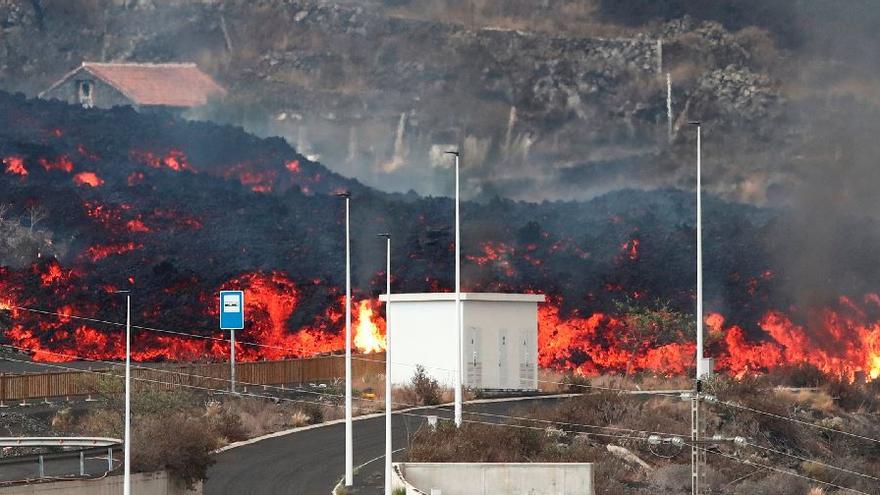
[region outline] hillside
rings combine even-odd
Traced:
[[[249,327],[242,338],[271,347],[243,349],[243,359],[309,355],[341,349],[342,205],[333,193],[349,189],[353,195],[353,258],[357,319],[370,332],[382,332],[380,309],[374,298],[382,285],[382,246],[374,234],[388,230],[394,237],[394,291],[448,290],[452,286],[451,203],[447,198],[389,195],[346,179],[303,157],[281,139],[258,139],[236,128],[123,109],[102,111],[0,94],[0,111],[8,119],[0,132],[4,235],[2,297],[9,308],[5,338],[19,347],[47,351],[38,357],[54,361],[59,351],[99,358],[120,357],[121,341],[99,325],[68,319],[69,314],[119,321],[122,300],[113,291],[133,288],[136,320],[146,326],[211,334],[216,325],[215,293],[223,287],[248,290]],[[622,190],[585,202],[526,203],[502,199],[463,205],[463,274],[465,290],[538,291],[551,297],[541,314],[541,362],[545,367],[578,368],[587,373],[641,369],[661,373],[681,373],[689,366],[692,328],[679,322],[693,312],[693,194],[664,188],[652,191]],[[862,217],[851,217],[837,228],[849,234],[828,249],[847,254],[826,267],[836,272],[817,291],[798,292],[803,277],[779,265],[775,247],[803,240],[790,211],[762,209],[706,198],[707,310],[711,311],[711,346],[721,365],[735,372],[772,368],[789,361],[808,361],[833,374],[874,373],[875,333],[880,300],[872,291],[877,269],[858,261],[875,258],[879,243]],[[227,350],[187,339],[142,334],[137,359],[187,359],[223,356]],[[673,314],[671,327],[644,340],[635,336],[630,315],[645,311]],[[831,345],[830,335],[851,335],[848,346]],[[14,308],[33,307],[60,314],[56,318]]]

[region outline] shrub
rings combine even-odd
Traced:
[[[843,380],[837,379],[829,379],[825,384],[825,390],[832,396],[839,407],[847,411],[855,411],[859,410],[872,411],[876,411],[880,405],[880,397],[874,387],[861,384],[853,384]]]
[[[320,405],[311,403],[304,403],[299,406],[300,412],[305,415],[309,418],[308,422],[313,424],[323,422],[325,418],[325,408]]]
[[[305,426],[309,424],[311,419],[307,414],[303,412],[298,410],[293,412],[290,416],[288,424],[293,427],[300,427]]]
[[[591,382],[589,378],[583,375],[572,372],[568,372],[562,379],[561,382],[566,388],[569,393],[588,393]]]
[[[761,479],[754,480],[748,479],[738,484],[735,488],[733,493],[736,495],[806,495],[810,490],[810,485],[805,480],[780,473],[775,473]]]
[[[823,372],[813,365],[805,363],[800,363],[777,368],[768,373],[767,379],[771,383],[784,386],[797,387],[818,387],[827,381],[827,377]]]
[[[168,416],[152,416],[140,418],[138,427],[133,431],[132,444],[132,467],[138,471],[153,471],[165,469],[189,488],[193,488],[195,483],[206,478],[207,469],[215,462],[210,453],[218,447],[218,443],[204,418],[188,418],[185,414],[176,413]]]
[[[240,417],[218,403],[209,403],[206,408],[205,418],[207,419],[211,429],[220,442],[234,442],[246,439],[247,435]]]
[[[535,461],[542,458],[542,454],[551,442],[540,429],[510,428],[482,424],[466,423],[459,428],[448,422],[441,422],[436,430],[422,429],[414,435],[408,453],[409,460],[419,462],[522,462]]]
[[[420,405],[436,405],[440,403],[441,395],[440,387],[437,380],[428,375],[424,367],[420,365],[416,365],[415,372],[411,379],[411,386],[415,394],[417,400]]]

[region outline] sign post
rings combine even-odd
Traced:
[[[220,330],[230,330],[230,391],[235,394],[236,390],[235,383],[236,382],[235,369],[235,330],[242,330],[244,327],[244,295],[243,291],[220,291]]]

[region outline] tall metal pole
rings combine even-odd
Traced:
[[[124,495],[131,495],[131,391],[131,322],[130,299],[130,293],[126,293],[126,353],[125,376],[125,404],[124,461]]]
[[[352,353],[351,344],[352,340],[351,323],[351,270],[350,247],[350,193],[339,194],[345,199],[345,258],[346,268],[345,343],[345,470],[345,486],[353,486],[353,436],[352,413]]]
[[[697,447],[700,437],[700,407],[701,379],[707,372],[704,367],[703,330],[703,294],[702,251],[702,212],[701,189],[701,122],[691,122],[696,128],[697,175],[696,180],[696,280],[697,287],[696,307],[696,377],[693,397],[691,403],[691,434],[692,446],[691,450],[692,480],[692,495],[697,495],[701,493],[700,487],[701,477],[700,453]]]
[[[385,384],[385,495],[392,495],[392,432],[391,428],[392,386],[391,366],[392,360],[392,349],[390,309],[391,307],[391,234],[379,234],[386,239],[386,312],[385,316],[386,324],[386,359]]]
[[[462,391],[463,373],[463,365],[462,361],[463,351],[463,330],[461,296],[461,277],[460,256],[461,252],[460,231],[460,174],[459,170],[460,160],[460,153],[451,151],[447,154],[453,154],[455,158],[455,307],[456,329],[456,351],[454,385],[454,418],[456,426],[460,428],[462,421],[462,405],[463,395]]]
[[[697,369],[697,379],[701,378],[707,373],[712,370],[705,370],[704,355],[704,336],[703,313],[703,271],[702,226],[701,155],[701,124],[696,121],[696,142],[697,164],[696,193],[697,204],[696,205],[696,213],[697,217],[696,222],[696,276],[697,292],[696,307],[696,319],[697,341],[696,345]]]
[[[667,121],[667,134],[668,142],[672,144],[673,136],[673,121],[672,98],[672,93],[671,74],[667,72],[666,75],[666,86],[667,94],[666,99]]]

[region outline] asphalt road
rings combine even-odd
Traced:
[[[234,448],[216,455],[217,463],[209,469],[203,492],[207,495],[324,495],[329,494],[344,473],[344,424],[338,424],[306,430]],[[384,454],[384,416],[353,422],[354,466],[360,465]],[[407,446],[407,437],[422,427],[426,427],[426,418],[394,414],[392,425],[394,450]],[[538,398],[527,401],[497,402],[465,405],[465,411],[471,410],[496,414],[508,414],[519,406],[541,401],[554,401],[559,399]],[[436,414],[451,419],[451,407],[444,407],[434,410],[419,410],[412,413],[422,415]],[[490,420],[482,416],[481,421]]]

